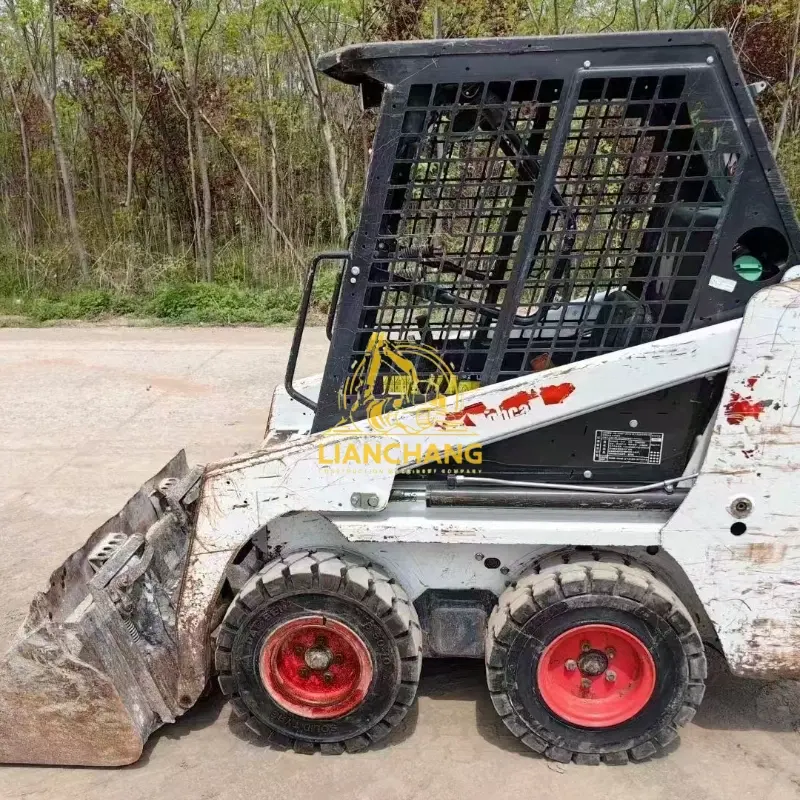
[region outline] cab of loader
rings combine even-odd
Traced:
[[[461,41],[426,41],[350,46],[321,57],[317,68],[332,78],[358,86],[365,109],[377,109],[377,124],[360,218],[348,251],[320,254],[310,270],[287,374],[286,391],[314,411],[313,431],[324,430],[375,408],[396,408],[429,400],[432,392],[452,393],[560,366],[741,316],[750,297],[800,259],[800,232],[748,88],[724,31],[680,32],[561,37],[554,40],[514,38]],[[481,472],[496,477],[573,481],[653,482],[682,473],[695,438],[703,432],[719,402],[725,375],[677,386],[484,447]],[[343,262],[328,322],[330,348],[317,402],[293,388],[294,367],[317,265],[330,258]]]

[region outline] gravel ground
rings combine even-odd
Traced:
[[[206,699],[176,723],[152,736],[139,763],[123,769],[0,767],[0,798],[188,798],[206,800],[219,797],[298,798],[393,798],[596,797],[782,800],[800,795],[800,689],[795,682],[764,684],[731,678],[714,654],[706,702],[675,748],[648,763],[616,768],[552,764],[522,749],[497,718],[485,690],[482,663],[467,661],[427,661],[416,707],[402,727],[378,749],[363,754],[334,757],[306,756],[274,750],[255,741],[232,719],[219,694]],[[245,451],[262,437],[273,387],[281,378],[291,336],[290,329],[138,328],[84,327],[0,330],[0,521],[2,606],[0,610],[0,646],[5,646],[22,620],[33,592],[42,586],[51,571],[182,446],[194,463]],[[307,332],[299,375],[319,370],[328,344],[320,328]]]

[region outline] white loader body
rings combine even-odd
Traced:
[[[474,390],[461,396],[462,406],[499,407],[504,399],[524,391],[539,397],[515,412],[473,416],[475,427],[411,435],[398,453],[492,442],[662,388],[729,369],[724,395],[708,436],[699,437],[684,480],[692,488],[676,511],[623,509],[463,509],[427,507],[422,493],[406,492],[400,500],[389,500],[397,473],[415,465],[412,459],[357,468],[321,463],[320,447],[387,443],[391,436],[376,433],[374,419],[339,432],[308,433],[309,413],[278,389],[264,448],[211,465],[184,480],[185,498],[198,498],[195,522],[187,528],[187,557],[176,600],[174,670],[167,679],[128,679],[131,684],[104,714],[119,715],[134,701],[138,712],[131,729],[116,724],[117,739],[85,752],[71,742],[61,763],[126,763],[135,759],[150,732],[194,704],[210,677],[210,644],[216,599],[240,550],[254,537],[263,550],[286,554],[324,548],[361,554],[388,568],[413,599],[427,589],[485,589],[498,594],[546,552],[579,545],[617,553],[636,548],[639,561],[648,562],[647,549],[659,548],[668,558],[652,557],[696,614],[705,613],[734,673],[765,678],[800,676],[798,583],[800,579],[800,534],[793,476],[800,465],[800,438],[795,420],[800,406],[800,378],[793,369],[800,356],[800,282],[792,281],[761,290],[750,302],[744,318]],[[68,631],[94,612],[99,592],[89,593],[64,619],[41,621],[42,607],[65,599],[52,596],[62,570],[51,578],[51,592],[38,598],[0,673],[0,712],[6,712],[28,689],[28,642],[58,629],[57,639],[75,660],[82,658]],[[53,760],[52,748],[30,749],[31,727],[9,726],[0,740],[0,758],[15,761]],[[66,732],[86,713],[81,702],[74,709],[45,705],[37,712],[53,732],[52,714],[63,714]],[[114,651],[97,657],[111,673],[132,649],[110,637],[107,646]],[[547,405],[540,399],[543,387],[573,385],[562,401]],[[144,535],[145,542],[172,524],[177,502]],[[501,569],[486,569],[483,556],[499,559]],[[34,670],[34,683],[46,687],[47,677]],[[65,671],[61,680],[80,687]],[[307,379],[304,387],[312,392],[316,379]],[[414,407],[401,411],[410,419],[417,412]],[[102,732],[103,713],[93,721]]]
[[[730,367],[723,406],[718,410],[709,440],[699,440],[691,465],[698,465],[692,489],[677,511],[518,510],[428,509],[422,500],[389,502],[395,473],[413,463],[370,465],[368,475],[319,463],[319,446],[372,442],[377,436],[368,421],[349,433],[298,433],[281,444],[207,467],[181,613],[181,633],[193,658],[182,666],[181,691],[192,697],[201,691],[206,679],[205,652],[189,643],[205,640],[208,612],[231,558],[250,536],[275,526],[282,551],[334,544],[360,552],[380,554],[414,596],[426,587],[500,589],[520,574],[541,548],[584,545],[600,548],[661,546],[682,569],[707,612],[735,674],[787,676],[800,673],[800,641],[794,633],[800,610],[792,564],[799,564],[798,510],[791,482],[800,458],[800,441],[792,423],[800,405],[800,377],[792,378],[792,364],[800,355],[800,282],[791,282],[762,290],[751,302],[743,321],[738,320],[472,391],[460,397],[465,406],[478,402],[493,408],[513,394],[568,382],[576,388],[563,402],[551,405],[534,402],[522,413],[480,418],[466,441],[484,444]],[[459,443],[463,430],[446,437],[422,433],[408,442],[408,449]],[[741,519],[731,506],[742,497],[750,502],[745,539],[731,534],[731,525]],[[273,411],[270,431],[284,427],[298,404],[282,398],[286,405]],[[509,571],[487,570],[473,558],[476,550],[497,555]],[[353,494],[377,495],[376,508],[353,508]],[[755,407],[757,413],[738,416],[737,401]]]

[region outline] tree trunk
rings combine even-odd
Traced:
[[[201,230],[201,222],[199,204],[197,189],[197,180],[195,164],[194,147],[194,137],[192,133],[192,123],[188,116],[186,120],[187,142],[187,149],[189,158],[190,186],[193,213],[194,247],[198,264],[204,264],[204,241]]]
[[[271,61],[268,55],[266,59],[267,81],[267,96],[270,106],[266,114],[270,141],[270,215],[275,224],[270,227],[270,244],[274,255],[277,248],[277,231],[275,226],[279,225],[278,208],[278,180],[277,131],[272,106],[274,99],[274,89],[271,70]]]
[[[792,51],[788,73],[787,88],[786,96],[783,102],[780,118],[775,133],[773,143],[773,153],[777,154],[784,136],[792,103],[793,95],[793,87],[795,79],[797,66],[798,45],[800,45],[800,0],[796,0],[795,16],[793,30]]]
[[[109,225],[108,215],[105,200],[106,195],[103,189],[103,178],[100,157],[98,153],[96,140],[90,136],[88,145],[89,149],[92,175],[92,185],[97,211],[102,227],[104,235],[108,240],[109,236],[109,231],[113,224]]]
[[[433,32],[433,39],[442,39],[442,18],[440,5],[437,1],[434,5],[432,22]]]
[[[199,36],[194,53],[190,53],[187,37],[186,25],[182,9],[175,5],[175,19],[184,61],[183,72],[187,97],[187,108],[184,112],[187,120],[187,130],[194,141],[194,157],[190,146],[190,165],[194,176],[195,168],[199,174],[203,199],[202,229],[200,229],[200,212],[196,209],[196,221],[195,225],[202,271],[205,280],[213,281],[213,245],[211,237],[212,218],[211,195],[204,135],[202,127],[199,100],[198,66],[203,38],[214,27],[221,8],[221,0],[218,1],[214,16],[210,23]],[[197,208],[195,179],[193,176],[193,190],[195,194],[195,208]]]
[[[62,180],[69,225],[74,248],[83,280],[88,282],[90,276],[87,256],[77,218],[72,171],[63,146],[58,118],[57,105],[58,90],[56,68],[56,46],[54,0],[49,0],[48,13],[50,40],[50,92],[42,92],[52,130],[53,145]]]
[[[136,75],[135,70],[132,66],[131,73],[132,85],[131,108],[129,123],[129,141],[127,154],[126,175],[126,184],[125,207],[126,209],[130,207],[132,199],[134,180],[134,159],[136,143],[136,121],[137,113],[136,82]]]
[[[205,280],[210,282],[214,279],[213,258],[213,244],[211,236],[212,218],[212,203],[204,135],[201,124],[200,113],[195,102],[193,103],[192,112],[194,123],[195,143],[197,158],[197,167],[199,172],[203,199],[203,268]]]
[[[340,241],[344,243],[348,234],[348,227],[346,213],[346,204],[339,173],[338,163],[333,134],[328,120],[327,113],[321,112],[321,128],[326,147],[332,194],[335,206]]]
[[[345,197],[343,193],[333,135],[322,92],[314,65],[309,44],[302,26],[297,19],[284,20],[288,36],[296,53],[305,81],[317,105],[321,130],[325,144],[331,189],[341,243],[346,240],[348,232]],[[297,30],[297,36],[293,30],[291,22]]]
[[[6,76],[14,109],[18,122],[23,163],[25,189],[23,229],[26,251],[32,247],[34,236],[33,209],[33,185],[30,161],[30,153],[27,128],[22,110],[10,76]]]
[[[165,229],[167,253],[171,256],[174,252],[173,245],[172,220],[172,209],[170,201],[170,187],[167,178],[167,163],[165,154],[162,151],[161,158],[161,164],[162,176],[158,183],[160,194],[161,192],[164,212],[163,213]]]
[[[640,10],[638,0],[631,0],[632,4],[632,8],[634,21],[634,28],[637,32],[641,30],[641,25]]]
[[[55,97],[46,99],[42,97],[51,126],[53,146],[61,179],[73,247],[80,268],[82,279],[88,283],[90,276],[87,255],[78,223],[71,167],[66,156],[61,138],[55,103]]]

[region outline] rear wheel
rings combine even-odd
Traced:
[[[361,750],[384,737],[403,719],[415,697],[421,663],[421,636],[416,613],[401,587],[376,567],[330,552],[298,553],[270,563],[248,581],[229,608],[219,634],[215,660],[221,688],[251,730],[300,752],[336,753]]]
[[[691,719],[703,697],[706,662],[702,643],[686,607],[664,583],[642,568],[609,561],[580,561],[547,565],[536,574],[529,575],[502,594],[489,622],[486,646],[487,678],[494,706],[511,732],[532,749],[560,762],[619,764],[648,757],[677,737],[677,728]]]

